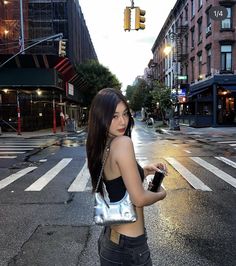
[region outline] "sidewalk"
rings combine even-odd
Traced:
[[[52,136],[65,136],[69,134],[73,134],[75,133],[79,134],[85,131],[86,127],[81,127],[76,129],[78,130],[74,131],[65,131],[61,132],[61,128],[59,127],[56,128],[56,133],[53,133],[52,128],[39,130],[30,132],[21,132],[21,135],[18,135],[17,132],[2,132],[0,136],[0,138],[31,138],[35,137]]]
[[[170,130],[168,128],[162,128],[163,133],[167,133],[166,132],[170,133],[174,135],[177,134],[196,135],[209,135],[213,137],[236,136],[236,127],[209,127],[199,128],[195,128],[188,126],[184,125],[180,125],[180,131]]]
[[[212,127],[196,128],[192,127],[182,124],[180,124],[180,130],[171,130],[170,131],[169,126],[163,126],[163,125],[162,121],[155,121],[154,125],[152,128],[157,132],[164,133],[162,134],[177,135],[183,134],[188,135],[208,135],[213,137],[217,137],[232,136],[236,137],[236,127]],[[140,119],[136,119],[135,122],[144,126],[146,126],[145,122],[141,121]]]

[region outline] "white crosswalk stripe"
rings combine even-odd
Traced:
[[[236,163],[232,161],[227,158],[223,157],[214,157],[219,160],[220,160],[225,163],[235,168],[236,168]]]
[[[216,143],[223,144],[227,144],[232,147],[235,147],[236,147],[236,140],[228,140],[226,141],[219,141]],[[233,148],[235,149],[236,149],[236,148]]]
[[[12,151],[17,150],[15,151],[26,150],[33,150],[33,148],[23,147],[25,148],[20,148],[16,147],[14,148],[8,147],[2,148],[0,147],[1,152],[3,150],[8,151]]]
[[[21,177],[32,171],[38,167],[28,167],[26,168],[21,170],[16,173],[13,174],[1,180],[0,181],[0,189],[3,189],[4,188]]]
[[[219,141],[216,143],[225,144],[236,143],[236,140],[232,140],[228,141]]]
[[[228,174],[216,167],[209,163],[198,157],[190,157],[191,159],[206,169],[211,172],[215,175],[217,176],[224,181],[236,188],[236,178],[235,178]]]
[[[213,188],[211,188],[201,181],[201,178],[191,172],[191,170],[181,164],[176,158],[170,157],[166,157],[162,159],[164,159],[191,185],[194,189],[204,191],[212,191]],[[67,167],[72,160],[72,158],[65,158],[60,160],[57,164],[41,176],[39,176],[37,180],[24,190],[28,192],[33,191],[40,191],[50,183],[63,169]],[[77,175],[75,173],[75,177],[68,190],[68,192],[81,192],[91,188],[90,175],[87,166],[87,160],[84,165]],[[236,178],[230,175],[199,157],[188,157],[198,165],[209,171],[235,188],[236,188]],[[38,167],[27,167],[1,180],[0,181],[0,190],[4,188],[20,178],[26,175],[36,169]],[[230,167],[236,168],[236,163],[233,161],[225,157],[211,157],[226,164]],[[142,166],[147,163],[147,158],[140,157],[138,161]]]
[[[64,158],[55,166],[42,176],[31,185],[27,188],[26,187],[25,191],[39,191],[43,189],[60,171],[69,164],[72,159],[73,158]]]
[[[86,161],[83,167],[71,185],[68,190],[68,192],[80,192],[85,190],[90,177],[89,171],[87,167],[87,161]]]
[[[44,146],[53,143],[54,140],[51,138],[47,139],[17,139],[9,140],[11,139],[4,140],[6,139],[2,140],[0,138],[0,159],[12,159],[17,158],[18,155],[23,154],[25,153]]]
[[[209,187],[202,182],[198,177],[193,174],[185,167],[176,160],[175,159],[170,157],[166,157],[165,160],[171,164],[186,180],[191,186],[198,190],[207,191],[212,191]]]

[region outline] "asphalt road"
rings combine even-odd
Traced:
[[[165,200],[145,208],[146,224],[152,256],[154,266],[161,265],[223,265],[227,266],[236,265],[236,252],[235,248],[236,238],[236,219],[235,206],[236,198],[235,175],[236,161],[235,151],[236,136],[232,135],[220,137],[206,135],[186,134],[179,132],[167,132],[163,134],[156,133],[154,128],[146,128],[143,123],[137,121],[133,136],[138,161],[143,165],[149,162],[162,161],[168,164],[169,173],[163,182],[168,194]],[[36,148],[25,156],[12,159],[4,159],[5,164],[0,165],[0,265],[41,265],[72,266],[76,265],[87,266],[99,265],[97,253],[97,239],[101,229],[92,223],[93,207],[93,199],[87,170],[84,166],[85,162],[85,134],[79,136],[72,135],[60,141],[54,139],[42,148]],[[45,144],[45,138],[37,143]],[[28,168],[28,173],[19,172]]]

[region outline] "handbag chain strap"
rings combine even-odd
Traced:
[[[103,161],[102,166],[98,180],[96,187],[95,192],[97,192],[100,182],[102,178],[104,168],[105,164],[106,161],[109,153],[110,148],[110,144],[111,140],[106,146],[105,149],[105,153]]]

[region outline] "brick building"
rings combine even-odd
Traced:
[[[235,45],[236,35],[235,31],[236,19],[233,15],[236,11],[236,1],[196,0],[178,0],[165,22],[152,48],[154,65],[153,71],[155,78],[173,88],[179,98],[178,110],[180,117],[180,121],[195,126],[207,126],[236,125],[236,47]],[[223,20],[214,20],[210,18],[209,12],[213,6],[224,6],[227,10],[227,17]],[[171,52],[166,55],[163,51],[168,44],[171,48]]]

